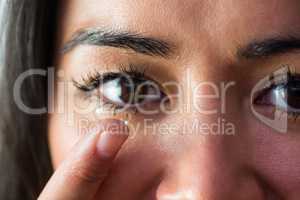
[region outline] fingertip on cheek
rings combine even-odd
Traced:
[[[106,131],[102,133],[101,134],[97,143],[97,152],[99,156],[107,158],[113,158],[118,152],[123,144],[124,144],[128,137],[128,135],[126,132],[122,133],[116,134],[110,132],[106,132]]]

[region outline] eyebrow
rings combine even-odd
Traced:
[[[274,37],[276,38],[271,38],[260,41],[254,41],[247,45],[246,47],[238,49],[237,56],[240,58],[253,59],[257,59],[266,58],[277,55],[282,54],[288,53],[292,51],[300,50],[300,38],[292,37]]]
[[[64,53],[68,52],[74,48],[79,45],[85,45],[106,46],[133,50],[134,52],[139,53],[146,55],[152,56],[167,57],[171,54],[173,46],[165,41],[159,39],[148,37],[143,36],[140,34],[127,32],[117,31],[109,31],[97,28],[90,28],[86,29],[83,29],[75,33],[69,41],[64,44],[62,51]]]

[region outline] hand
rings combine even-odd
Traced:
[[[75,146],[72,150],[68,158],[61,164],[53,175],[40,195],[39,200],[81,200],[83,199],[88,200],[93,199],[99,188],[107,176],[112,165],[113,161],[121,147],[128,137],[128,127],[125,126],[123,122],[116,120],[108,120],[106,124],[118,125],[117,132],[115,126],[113,132],[108,130],[102,129],[102,131],[98,131],[85,135]]]

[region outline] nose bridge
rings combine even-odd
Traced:
[[[157,199],[162,200],[242,200],[263,199],[263,192],[257,179],[250,169],[251,157],[251,142],[248,138],[246,131],[242,129],[240,124],[233,124],[239,116],[237,106],[234,108],[225,108],[227,112],[222,113],[222,106],[226,105],[227,96],[230,100],[235,101],[234,94],[227,95],[228,90],[233,89],[228,81],[222,86],[222,81],[225,76],[218,76],[216,70],[205,70],[208,68],[197,68],[198,65],[192,65],[187,81],[190,89],[186,91],[184,99],[190,100],[187,104],[192,105],[192,109],[183,113],[180,117],[176,116],[174,120],[182,125],[183,136],[176,137],[177,143],[181,145],[173,155],[165,174],[161,181],[157,191]],[[212,66],[218,66],[218,61],[202,60],[205,65]]]

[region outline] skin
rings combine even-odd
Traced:
[[[167,81],[175,81],[185,88],[180,100],[174,100],[173,109],[180,109],[187,105],[193,109],[170,114],[145,115],[138,113],[123,113],[102,115],[101,120],[93,118],[91,113],[76,113],[69,119],[71,124],[65,121],[74,110],[74,105],[62,113],[55,112],[50,114],[49,123],[49,141],[53,164],[56,171],[41,195],[40,199],[129,199],[157,200],[208,199],[221,200],[231,199],[248,200],[279,199],[296,200],[300,195],[300,136],[298,132],[300,124],[299,120],[289,121],[289,129],[287,134],[279,134],[274,130],[260,122],[251,112],[250,97],[251,90],[257,82],[275,71],[283,64],[291,64],[295,71],[300,71],[297,51],[260,59],[244,59],[236,56],[237,49],[254,40],[260,40],[273,36],[281,35],[286,36],[300,34],[300,26],[297,25],[300,20],[300,2],[296,0],[249,0],[245,1],[235,0],[224,1],[184,0],[150,0],[110,0],[66,0],[61,3],[57,36],[57,53],[77,30],[90,27],[102,27],[141,33],[147,36],[165,40],[173,44],[175,48],[173,54],[167,58],[143,55],[123,49],[108,47],[98,47],[87,45],[78,46],[66,54],[56,53],[55,65],[61,71],[57,82],[55,94],[56,105],[59,105],[63,98],[77,94],[77,89],[71,86],[68,93],[58,86],[62,81],[68,82],[72,79],[79,79],[94,70],[101,72],[116,71],[118,65],[132,63],[150,66],[146,73],[161,84]],[[205,80],[216,84],[234,82],[234,86],[225,91],[226,107],[225,115],[221,113],[221,99],[197,98],[195,103],[207,108],[217,108],[217,114],[205,114],[193,111],[195,105],[187,101],[195,93],[187,87],[186,73],[190,73],[190,85],[196,86]],[[99,144],[103,130],[94,133],[79,125],[82,119],[86,120],[86,126],[92,127],[112,123],[112,119],[124,121],[128,119],[129,137],[125,143],[127,133],[115,136],[105,142],[109,144],[106,150],[112,152],[108,158],[103,159],[103,151],[99,151]],[[221,117],[234,124],[236,134],[230,135],[197,134],[199,130],[192,129],[192,121],[196,119],[205,124],[215,123]],[[176,130],[174,134],[162,134],[158,128],[150,129],[143,129],[145,119],[152,120],[149,126],[153,127],[163,124],[174,124],[180,127],[187,126],[188,134],[183,134],[183,129]],[[201,87],[197,94],[207,93],[212,94],[211,88]],[[81,148],[83,140],[87,140],[85,148]],[[263,107],[261,112],[267,112],[268,107]],[[140,130],[134,130],[139,124]],[[170,89],[169,93],[175,92]]]

